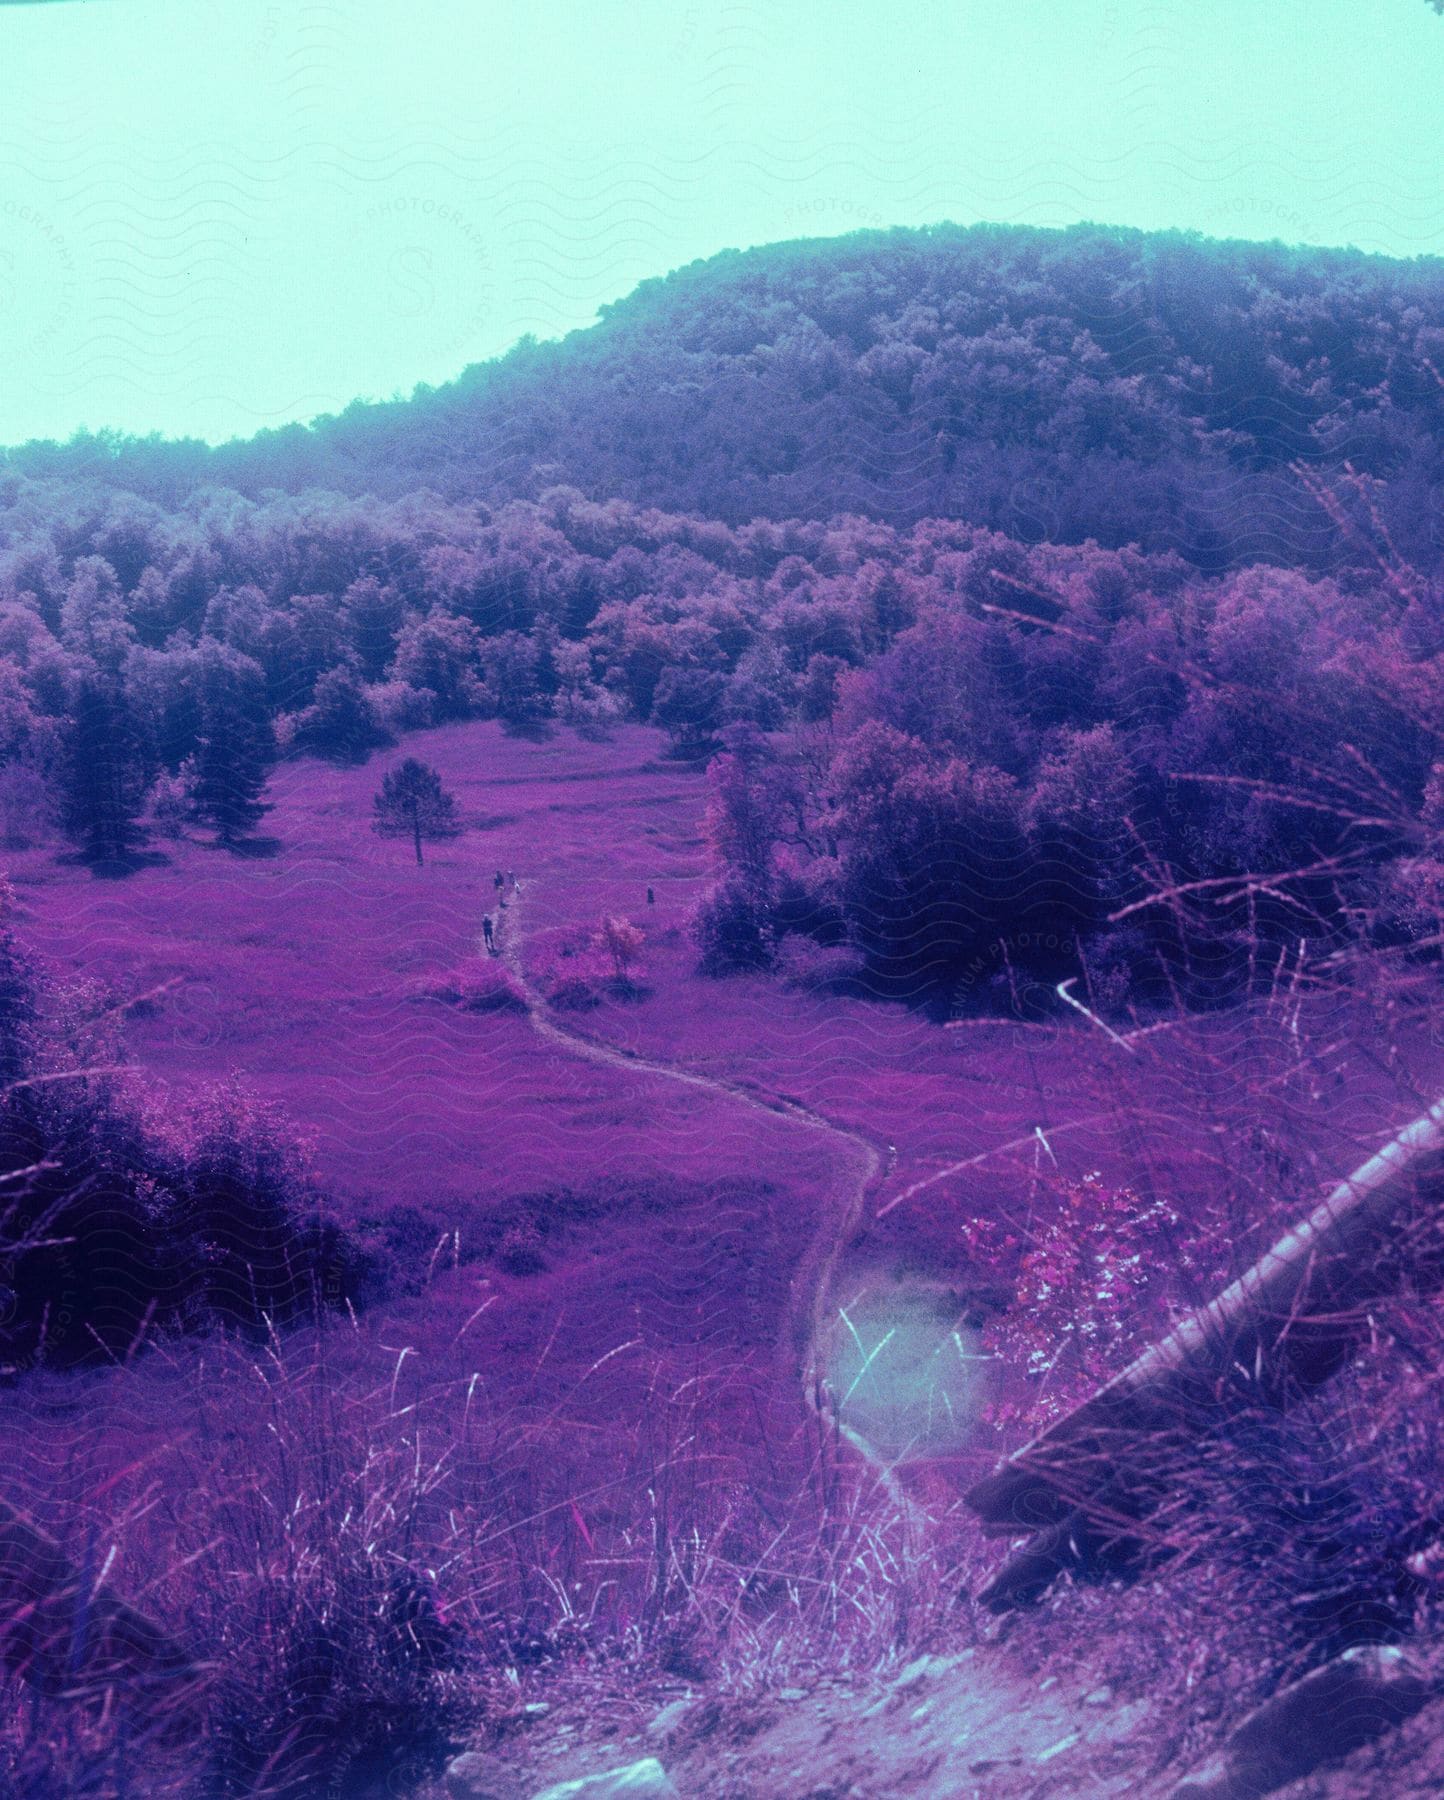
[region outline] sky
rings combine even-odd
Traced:
[[[656,0],[0,0],[0,444],[102,428],[221,439],[444,381],[529,333],[545,339],[579,327],[642,280],[732,246],[947,220],[1063,225],[1081,220],[1412,254],[1444,254],[1444,23],[1423,0]]]

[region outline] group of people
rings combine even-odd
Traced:
[[[514,897],[518,884],[514,871],[497,870],[493,878],[498,914],[507,908],[509,891]],[[489,955],[497,955],[496,935],[500,924],[499,916],[495,922],[491,914],[483,915],[482,924],[483,941]],[[646,892],[646,902],[650,906],[655,904],[655,894],[652,886],[648,885]]]

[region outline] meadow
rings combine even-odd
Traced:
[[[1394,995],[1271,993],[1229,1013],[1118,1024],[1063,1011],[1046,1025],[964,1013],[942,1020],[873,993],[858,955],[802,941],[772,971],[720,980],[701,974],[687,921],[707,882],[702,775],[647,726],[585,736],[465,722],[408,737],[456,797],[463,829],[415,860],[410,843],[371,830],[370,799],[394,751],[348,768],[297,758],[276,771],[264,840],[239,857],[192,836],[123,881],[101,881],[47,847],[12,855],[16,927],[50,967],[125,1007],[126,1080],[143,1111],[165,1115],[207,1082],[235,1083],[285,1110],[343,1224],[370,1256],[364,1299],[332,1324],[236,1338],[162,1336],[93,1371],[36,1375],[1,1396],[24,1504],[64,1539],[112,1545],[107,1573],[192,1641],[216,1643],[218,1593],[252,1628],[211,1735],[237,1792],[317,1779],[315,1762],[355,1755],[355,1779],[421,1777],[446,1732],[523,1715],[528,1696],[623,1660],[642,1694],[709,1680],[755,1695],[984,1629],[959,1595],[991,1560],[957,1498],[1053,1399],[1075,1395],[1187,1301],[1240,1270],[1326,1175],[1415,1111],[1439,1063],[1424,1020]],[[307,1636],[273,1587],[281,1571],[347,1616],[347,1581],[422,1579],[429,1606],[467,1638],[465,1658],[399,1674],[372,1640],[373,1713],[403,1750],[319,1707],[289,1722],[282,1693]],[[1124,1187],[1165,1209],[1189,1244],[1090,1313],[1076,1281],[1032,1322],[1055,1338],[1041,1383],[1023,1342],[996,1338],[1013,1297],[1007,1244],[1092,1243],[1069,1206]],[[110,1721],[66,1778],[120,1792],[129,1738]],[[632,919],[644,944],[623,978],[592,942],[604,918]],[[1073,1595],[1050,1628],[1076,1659],[1087,1596]],[[1102,1658],[1128,1664],[1122,1628],[1102,1635]],[[362,1603],[348,1630],[375,1639],[376,1606]],[[371,1540],[354,1566],[347,1534],[364,1523]]]
[[[1376,1667],[1426,1715],[1302,1795],[1428,1789],[1442,1603],[1436,1117],[1410,1136],[1386,1243],[1285,1233],[1439,1100],[1444,909],[1444,632],[1440,625],[1441,265],[1160,233],[944,226],[726,253],[641,287],[585,333],[517,349],[440,387],[221,446],[96,433],[0,455],[0,1424],[12,1452],[0,1501],[4,1689],[0,1789],[27,1800],[482,1796],[510,1800],[656,1748],[687,1795],[1166,1794],[1251,1711]],[[1187,1366],[1187,1406],[1149,1414],[1126,1373],[1151,1345]],[[1244,1305],[1271,1246],[1295,1285],[1261,1323]],[[1282,1735],[1342,1758],[1317,1718]]]

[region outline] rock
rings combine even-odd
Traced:
[[[550,1713],[551,1709],[550,1704],[545,1702],[532,1702],[525,1705],[522,1710],[525,1717],[535,1719],[543,1717]]]
[[[892,1681],[891,1686],[894,1691],[904,1691],[944,1672],[947,1666],[943,1659],[925,1654],[913,1659]]]
[[[673,1732],[692,1708],[695,1702],[689,1697],[683,1697],[670,1702],[650,1721],[646,1728],[646,1736],[656,1738],[665,1738]]]
[[[1111,1704],[1113,1699],[1113,1691],[1110,1685],[1104,1684],[1085,1696],[1082,1703],[1086,1706],[1099,1707]]]
[[[1429,1678],[1398,1649],[1382,1646],[1359,1646],[1272,1696],[1239,1724],[1215,1758],[1173,1790],[1172,1800],[1256,1800],[1396,1727],[1424,1705],[1435,1690]]]
[[[553,1785],[533,1796],[533,1800],[681,1800],[660,1762],[650,1757],[614,1770]]]
[[[777,1699],[786,1702],[795,1702],[803,1700],[807,1697],[806,1690],[795,1687],[786,1687],[777,1691]]]
[[[465,1752],[447,1764],[444,1774],[444,1784],[450,1800],[494,1800],[494,1790],[491,1784],[492,1765],[489,1758],[478,1752]]]

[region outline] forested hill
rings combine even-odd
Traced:
[[[104,436],[10,451],[9,465],[29,475],[100,479],[172,505],[196,486],[392,494],[428,487],[448,499],[531,497],[554,485],[727,521],[865,514],[903,525],[924,517],[957,517],[1025,539],[1174,549],[1205,569],[1260,558],[1317,567],[1333,561],[1333,531],[1301,485],[1297,464],[1327,471],[1345,463],[1389,481],[1384,521],[1416,564],[1437,564],[1429,497],[1444,479],[1444,259],[1398,262],[1353,252],[1213,241],[1177,232],[935,226],[726,252],[641,286],[589,328],[554,344],[523,343],[499,361],[470,367],[454,383],[218,447]]]

